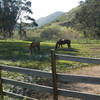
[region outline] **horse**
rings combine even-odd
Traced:
[[[55,49],[62,47],[63,49],[62,45],[67,44],[68,48],[72,47],[71,46],[71,40],[63,39],[59,39],[56,43]]]
[[[40,42],[32,42],[30,45],[29,50],[30,48],[31,55],[32,53],[32,49],[40,51]]]

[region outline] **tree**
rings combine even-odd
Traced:
[[[28,0],[2,0],[2,2],[0,4],[0,14],[1,12],[0,20],[0,32],[1,30],[4,34],[3,33],[4,37],[12,37],[13,35],[13,31],[15,26],[18,21],[18,20],[22,20],[23,19],[25,14],[32,14],[31,7],[31,2]],[[35,19],[34,22],[35,24]]]
[[[76,16],[74,20],[76,21],[76,23],[80,24],[81,27],[79,28],[82,29],[84,32],[86,37],[90,36],[91,35],[93,37],[100,37],[100,0],[85,0],[85,2],[82,2],[80,6],[81,6],[81,7],[80,11],[76,14]]]
[[[56,39],[58,36],[59,38],[60,28],[54,27],[50,27],[45,29],[41,32],[41,33],[40,37],[46,39],[51,39],[49,40]]]

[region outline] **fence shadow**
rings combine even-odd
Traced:
[[[59,53],[61,53],[69,55],[78,55],[79,51],[78,49],[72,48],[60,48],[56,51]]]

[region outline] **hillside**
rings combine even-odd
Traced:
[[[83,33],[80,35],[86,38],[97,39],[99,39],[100,37],[100,1],[96,0],[86,0],[89,2],[81,2],[83,3],[78,6],[79,7],[74,8],[68,12],[66,13],[65,13],[54,21],[49,24],[48,24],[41,28],[44,29],[46,26],[47,28],[53,25],[55,25],[55,28],[58,24],[61,27],[65,27],[69,28],[69,27],[73,29],[78,31],[79,33]]]
[[[64,15],[59,18],[60,21],[70,21],[74,18],[76,13],[80,10],[80,6],[77,7],[72,9],[68,12],[64,14]]]
[[[98,0],[87,0],[83,2],[80,4],[81,5],[77,7],[72,9],[72,10],[62,16],[53,23],[54,25],[54,23],[64,26],[70,27],[70,26],[75,29],[82,32],[85,38],[98,39],[100,38],[100,1]]]
[[[77,7],[70,10],[70,11],[65,13],[52,23],[53,24],[57,23],[56,24],[67,26],[65,25],[63,25],[69,22],[73,22],[72,21],[75,17],[76,13],[80,11],[81,6],[79,6]]]
[[[47,24],[45,24],[42,26],[35,29],[33,29],[33,31],[29,34],[29,38],[31,38],[35,36],[42,39],[50,40],[54,40],[60,38],[67,38],[72,40],[75,39],[80,38],[81,35],[79,34],[81,33],[75,30],[76,29],[68,28],[70,26],[69,23],[70,22],[72,22],[75,17],[76,13],[80,10],[80,6],[79,6],[75,8],[74,8],[68,12],[64,13],[58,17],[55,18],[56,19],[52,21]],[[41,18],[40,24],[42,24],[42,22],[44,23],[47,19],[52,18],[53,16],[53,19],[56,13],[56,17],[58,13],[59,12],[57,12],[45,18]],[[48,20],[50,21],[52,19]],[[67,25],[68,27],[66,27]],[[39,25],[39,22],[38,23]],[[50,37],[52,38],[49,38]]]
[[[36,22],[37,22],[39,26],[42,26],[51,22],[55,20],[59,17],[63,15],[65,13],[63,12],[58,11],[56,12],[55,12],[45,17],[43,17],[37,20]]]
[[[81,9],[81,6],[78,6],[78,7],[72,9],[69,12],[63,13],[61,15],[60,13],[57,15],[58,12],[55,13],[50,15],[44,18],[40,18],[39,20],[37,20],[37,22],[41,27],[43,23],[46,23],[46,25],[44,24],[44,26],[41,28],[44,29],[44,27],[48,27],[52,25],[69,26],[69,22],[72,22],[74,18],[75,19],[76,16],[76,13],[78,13],[80,10]],[[60,16],[59,17],[56,17],[57,16],[60,14]],[[53,18],[55,16],[56,18],[54,18],[54,21]],[[47,23],[48,20],[49,22]],[[51,22],[50,20],[52,20]],[[47,19],[50,19],[50,20]],[[56,16],[55,15],[56,15]]]
[[[49,37],[44,34],[48,33],[48,35],[51,35],[51,29],[52,29],[55,35],[55,31],[56,33],[60,33],[59,37],[57,35],[53,37],[59,38],[64,38],[69,37],[70,34],[71,36],[70,35],[71,38],[73,34],[75,38],[72,38],[75,39],[79,39],[77,38],[76,37],[79,35],[80,35],[79,38],[81,37],[81,38],[85,37],[83,38],[98,39],[100,38],[100,12],[99,14],[100,10],[100,2],[97,1],[99,0],[87,0],[90,2],[84,2],[78,6],[79,7],[74,8],[68,12],[64,13],[64,14],[58,17],[53,21],[49,23],[44,25],[36,30],[38,32],[34,32],[36,33],[43,34],[42,36],[46,36],[46,38]],[[78,32],[79,34],[76,34]],[[64,36],[61,35],[65,34],[64,35]],[[53,39],[52,37],[51,39]],[[94,6],[91,6],[92,5]],[[52,20],[52,17],[51,18]]]

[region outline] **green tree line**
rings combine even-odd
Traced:
[[[27,19],[25,20],[30,20],[34,23],[32,24],[36,24],[34,19],[29,16],[29,14],[32,14],[33,13],[31,9],[31,4],[30,0],[0,0],[0,33],[2,33],[2,36],[5,38],[10,38],[12,37],[14,33],[13,31],[15,27],[15,26],[19,20],[20,24],[19,22],[20,26],[20,31],[19,31],[21,35],[22,26],[21,25],[23,18]],[[23,14],[24,12],[24,16]]]
[[[78,30],[82,30],[84,34],[85,37],[98,38],[100,38],[100,0],[84,0],[86,1],[81,1],[80,4],[80,9],[76,14],[75,18],[73,19],[74,27],[78,29]]]

